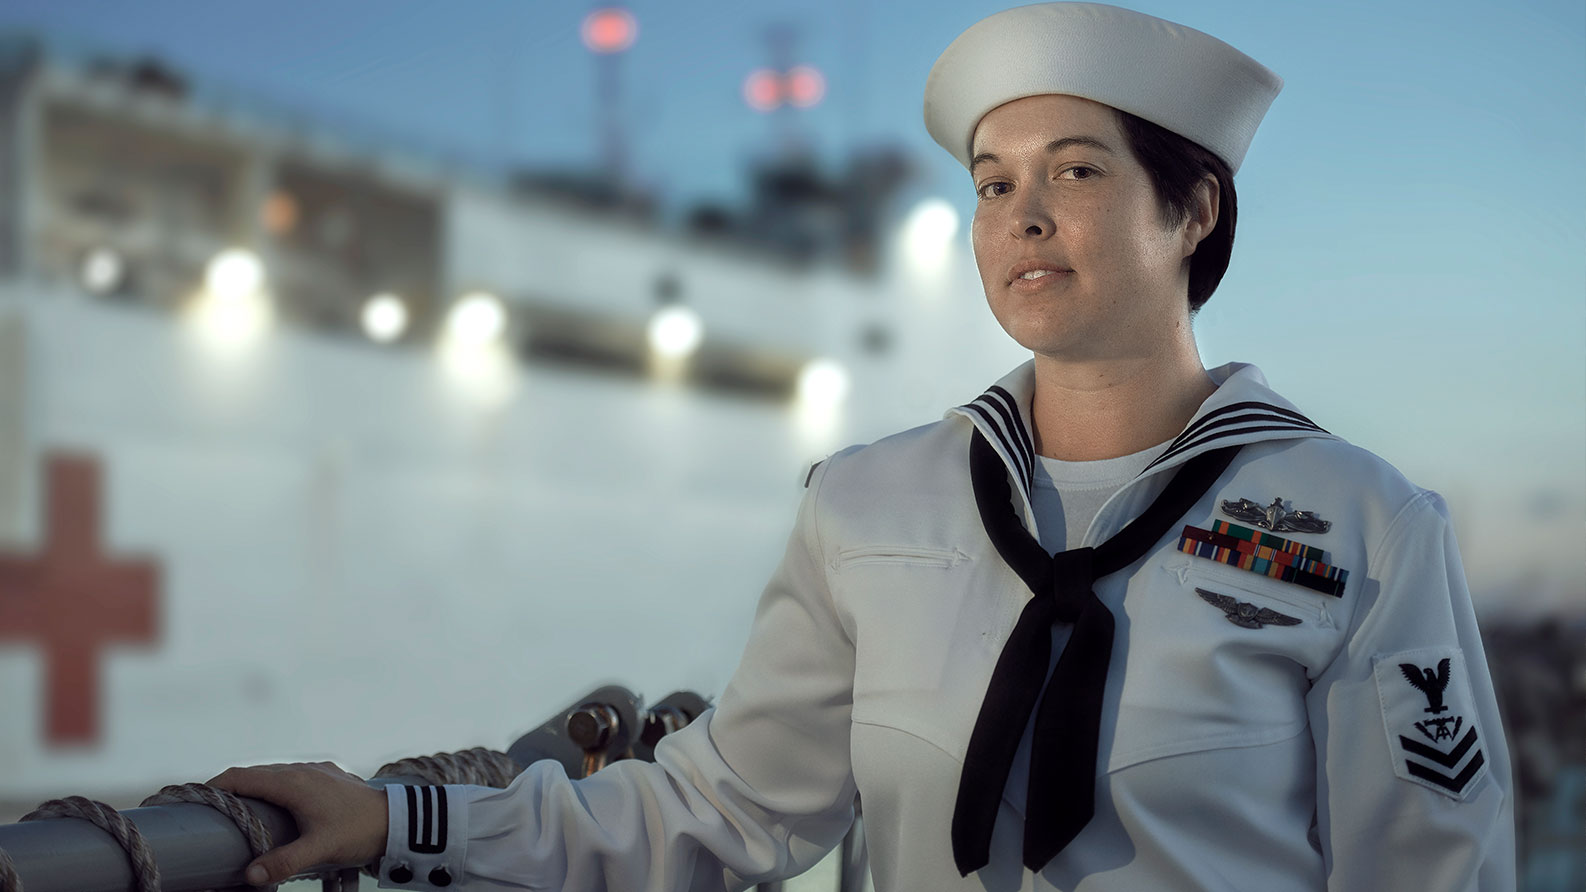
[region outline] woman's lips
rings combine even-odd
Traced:
[[[1011,290],[1017,293],[1032,293],[1044,290],[1066,282],[1073,275],[1073,270],[1040,268],[1046,273],[1035,278],[1025,278],[1027,270],[1012,278],[1008,286]]]

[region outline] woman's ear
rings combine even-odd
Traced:
[[[1200,241],[1207,237],[1215,228],[1218,220],[1220,203],[1220,183],[1216,176],[1207,172],[1196,186],[1185,227],[1183,257],[1189,257],[1194,253]]]

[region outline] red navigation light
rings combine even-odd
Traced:
[[[746,79],[743,86],[744,97],[748,104],[757,111],[766,112],[774,109],[783,102],[783,86],[780,75],[773,70],[761,68],[751,73]]]
[[[824,77],[819,70],[811,66],[800,65],[794,68],[787,74],[787,90],[791,102],[796,106],[803,108],[811,107],[820,102],[824,95],[826,86]]]
[[[607,54],[621,52],[631,47],[637,38],[638,28],[637,22],[633,15],[624,8],[609,7],[596,10],[588,14],[583,21],[581,32],[584,43],[591,51]]]

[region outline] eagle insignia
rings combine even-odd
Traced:
[[[1222,512],[1231,517],[1276,532],[1290,531],[1309,533],[1325,533],[1330,529],[1331,523],[1322,519],[1310,511],[1284,510],[1282,497],[1277,497],[1266,507],[1250,499],[1225,500],[1220,503]]]
[[[1451,661],[1447,658],[1440,660],[1435,671],[1429,667],[1420,667],[1413,663],[1400,663],[1399,667],[1407,681],[1427,698],[1428,706],[1424,711],[1430,713],[1437,714],[1447,711],[1444,701],[1444,692],[1449,682]]]
[[[1224,611],[1225,617],[1228,621],[1244,628],[1259,629],[1267,624],[1287,626],[1300,624],[1301,620],[1264,607],[1258,607],[1250,602],[1240,601],[1230,596],[1223,595],[1200,588],[1195,588],[1196,592],[1202,599]]]

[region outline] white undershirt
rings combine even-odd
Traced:
[[[1032,494],[1034,511],[1041,546],[1051,553],[1079,547],[1091,523],[1106,500],[1139,474],[1169,446],[1170,440],[1129,455],[1094,461],[1066,461],[1040,456],[1035,471],[1035,486]]]

